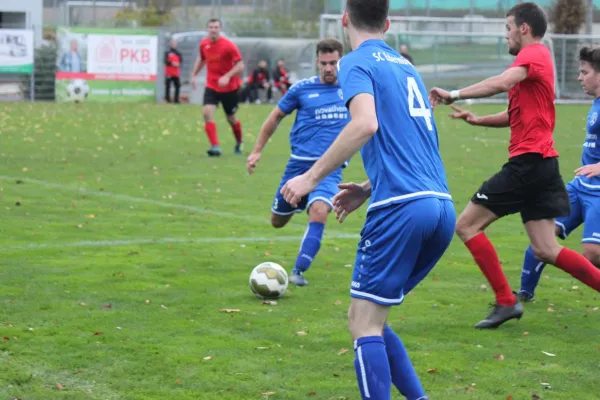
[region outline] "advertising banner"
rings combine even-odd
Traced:
[[[29,30],[11,29],[0,29],[0,73],[8,73],[29,74],[33,74],[34,54],[34,36],[33,31]]]
[[[158,41],[156,32],[147,30],[76,28],[59,28],[57,37],[58,45],[56,84],[56,101],[86,102],[155,102],[156,79],[158,64]]]

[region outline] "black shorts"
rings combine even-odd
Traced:
[[[499,217],[517,213],[520,213],[523,223],[534,220],[552,219],[569,216],[570,212],[570,204],[569,197],[559,170],[558,157],[543,158],[542,154],[526,153],[509,159],[500,171],[484,182],[471,201],[487,208]]]
[[[203,105],[213,105],[218,106],[220,102],[223,106],[225,114],[229,116],[235,114],[238,108],[238,90],[227,92],[218,92],[214,90],[209,88],[205,88],[204,94]]]

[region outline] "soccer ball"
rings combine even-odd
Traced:
[[[82,79],[74,79],[69,83],[67,87],[67,91],[68,99],[76,103],[83,102],[87,97],[89,92],[89,88],[86,81]]]
[[[270,262],[265,262],[256,266],[250,274],[249,283],[254,294],[261,299],[276,299],[281,297],[287,289],[288,283],[288,277],[287,273],[283,267],[276,263]]]

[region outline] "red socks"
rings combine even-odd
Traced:
[[[213,122],[206,122],[205,125],[205,130],[208,138],[212,146],[218,146],[219,144],[217,134],[217,128],[215,123]]]
[[[503,270],[502,270],[498,256],[492,244],[483,232],[468,240],[465,244],[496,294],[496,303],[505,306],[511,306],[516,304],[516,298],[512,292]]]
[[[217,128],[215,122],[205,122],[205,130],[208,138],[212,146],[218,146],[219,144],[217,133]],[[232,126],[232,130],[235,136],[237,143],[242,143],[242,128],[241,123],[242,122],[238,121]]]
[[[242,141],[242,130],[241,123],[239,120],[233,125],[232,130],[235,136],[237,143],[241,143]]]
[[[593,264],[582,255],[568,248],[563,248],[556,259],[555,265],[559,268],[568,273],[583,283],[596,290],[596,291],[600,291],[600,270],[596,268]]]

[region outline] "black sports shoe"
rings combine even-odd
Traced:
[[[234,154],[240,155],[242,154],[243,142],[238,142],[235,147],[234,150]]]
[[[493,306],[494,308],[492,312],[486,318],[475,325],[475,328],[482,329],[493,329],[498,327],[504,323],[514,318],[519,319],[523,316],[523,306],[521,302],[517,301],[516,305],[510,306],[504,306],[496,304]]]
[[[534,299],[534,295],[531,294],[523,290],[518,291],[520,292],[513,291],[513,293],[516,297],[518,301],[525,303],[526,302],[532,302]]]

